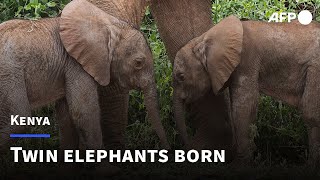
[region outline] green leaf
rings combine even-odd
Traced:
[[[54,2],[51,1],[46,4],[48,7],[56,7],[58,5]]]
[[[27,11],[32,9],[32,8],[31,4],[29,4],[25,6],[24,9],[27,10]]]
[[[30,3],[34,4],[38,4],[39,3],[38,0],[30,0]]]

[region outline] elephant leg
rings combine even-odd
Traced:
[[[20,117],[31,117],[31,109],[27,95],[24,78],[21,78],[21,80],[17,82],[17,79],[13,80],[4,82],[0,82],[1,85],[0,90],[1,94],[0,95],[0,133],[0,152],[2,151],[7,152],[9,143],[12,143],[10,138],[10,134],[15,133],[23,133],[27,130],[26,126],[21,126],[11,125],[11,115],[15,116],[17,115]],[[19,76],[16,72],[15,71],[16,76]],[[24,77],[22,75],[19,77]]]
[[[111,84],[105,87],[99,85],[99,99],[101,110],[101,126],[103,137],[103,144],[106,149],[125,149],[125,132],[128,122],[128,110],[129,96],[129,92],[121,90],[119,87],[113,84]]]
[[[252,160],[253,151],[255,147],[253,140],[253,137],[250,137],[250,126],[254,121],[256,117],[257,113],[259,96],[259,92],[258,87],[256,83],[249,80],[243,76],[242,83],[233,83],[230,89],[231,107],[232,116],[235,136],[236,149],[237,151],[235,159],[235,163],[248,163],[248,161]]]
[[[155,18],[159,31],[161,38],[164,42],[169,57],[172,63],[177,52],[192,39],[201,35],[208,30],[213,26],[212,17],[212,5],[211,0],[160,0],[151,0],[151,10],[152,14]]]
[[[308,164],[313,167],[320,166],[320,102],[320,98],[319,94],[320,90],[319,83],[319,74],[318,70],[309,69],[307,75],[306,83],[303,96],[302,97],[302,101],[301,105],[302,107],[303,117],[307,126],[308,131],[309,145],[309,151]]]
[[[55,105],[56,113],[56,118],[58,121],[59,129],[60,145],[60,149],[64,150],[67,149],[77,149],[79,145],[79,141],[78,143],[79,138],[76,131],[73,121],[70,116],[67,102],[65,98],[58,100]]]
[[[320,128],[308,125],[307,124],[308,136],[309,142],[308,140],[309,146],[309,151],[307,164],[309,167],[318,168],[320,167]]]
[[[63,151],[66,150],[78,149],[79,145],[79,138],[75,127],[73,121],[70,116],[69,111],[69,110],[66,98],[65,98],[58,100],[55,105],[56,114],[56,118],[58,122],[59,130],[60,148],[61,152],[65,152]],[[59,154],[60,162],[63,162],[64,154],[65,153],[61,153]],[[71,166],[72,167],[75,165]]]
[[[67,73],[66,76],[66,98],[69,110],[70,118],[74,120],[74,124],[79,138],[79,143],[84,145],[83,149],[98,149],[102,148],[102,135],[100,125],[100,106],[99,108],[97,85],[95,81],[86,73],[82,70],[80,66],[76,66],[79,68]]]
[[[88,96],[94,99],[96,99],[94,95],[88,92],[83,94],[82,93],[78,94],[74,92],[71,92],[67,94],[68,105],[70,109],[71,118],[75,120],[74,124],[78,134],[79,138],[79,142],[82,146],[81,149],[100,149],[103,147],[102,142],[102,136],[100,126],[100,116],[99,105],[89,101],[76,101],[81,97]]]
[[[93,80],[91,76],[82,71],[74,76],[74,78],[67,79],[66,98],[69,110],[70,118],[74,120],[75,128],[79,138],[80,150],[88,150],[86,149],[95,150],[103,148],[102,135],[100,123],[100,110],[98,98],[98,87],[97,83]],[[95,163],[89,165],[96,166],[96,173],[100,173],[103,175],[112,175],[118,172],[120,169],[112,165],[106,161],[99,164]],[[84,151],[80,152],[84,154]]]
[[[222,95],[214,96],[213,93],[209,93],[196,102],[190,105],[192,123],[196,128],[196,132],[192,141],[192,147],[193,147],[199,150],[202,149],[212,149],[217,148],[226,150],[227,159],[228,161],[233,159],[234,150],[231,142],[233,137],[231,131],[231,125],[228,123],[229,121],[227,116],[224,116],[227,107],[220,106],[224,104],[224,98]]]

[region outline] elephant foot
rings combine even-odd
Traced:
[[[231,169],[241,169],[248,166],[248,163],[241,160],[238,160],[236,159],[232,161],[229,165]]]
[[[312,160],[307,160],[305,164],[298,166],[298,168],[300,168],[302,173],[310,175],[314,175],[318,177],[320,176],[320,169],[319,162],[316,162]]]
[[[99,176],[106,176],[108,177],[116,175],[120,173],[121,169],[119,167],[111,165],[111,164],[107,162],[103,162],[97,166],[94,171],[95,171],[94,173]]]
[[[305,166],[305,168],[313,171],[314,170],[319,171],[320,167],[320,162],[319,160],[311,159],[309,158],[306,163]]]

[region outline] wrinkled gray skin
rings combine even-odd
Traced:
[[[176,64],[175,59],[176,53],[192,39],[199,36],[209,30],[213,26],[212,17],[212,0],[151,0],[151,10],[152,14],[155,18],[160,35],[165,45],[170,60],[172,64]],[[214,95],[214,93],[210,91],[201,98],[187,105],[188,113],[190,121],[190,125],[195,131],[195,135],[191,138],[190,147],[197,150],[206,149],[226,149],[227,161],[232,160],[235,151],[232,141],[232,135],[230,123],[226,109],[226,105],[223,95]]]
[[[241,22],[230,16],[202,35],[192,40],[176,54],[174,69],[174,97],[175,117],[178,127],[178,131],[183,134],[185,143],[189,140],[186,131],[184,115],[184,104],[192,102],[200,98],[205,93],[212,90],[220,95],[226,86],[230,88],[230,110],[235,134],[234,138],[237,148],[235,164],[245,164],[252,158],[253,142],[249,136],[249,127],[254,121],[256,117],[258,101],[260,93],[271,96],[298,108],[302,111],[309,135],[309,164],[313,166],[319,166],[320,162],[320,94],[320,25],[314,22],[305,27],[297,22],[287,23],[271,23],[251,21]],[[221,74],[227,75],[222,79]]]
[[[0,25],[0,29],[2,36],[0,40],[0,55],[1,73],[0,77],[1,85],[0,89],[1,95],[0,99],[1,119],[0,133],[1,135],[0,147],[3,148],[7,143],[10,133],[23,133],[27,128],[14,126],[10,126],[10,115],[18,115],[24,117],[31,117],[31,110],[36,109],[67,97],[67,107],[70,108],[70,114],[73,118],[75,127],[89,148],[101,148],[101,133],[98,114],[100,113],[97,96],[97,84],[90,75],[85,72],[79,63],[69,56],[64,48],[59,35],[59,18],[55,19],[46,19],[37,21],[17,20],[8,21]]]
[[[174,63],[174,58],[178,50],[184,46],[189,41],[205,32],[213,26],[212,17],[211,0],[150,0],[116,0],[88,0],[102,10],[124,21],[132,24],[137,27],[141,24],[147,4],[151,3],[150,8],[158,27],[160,35],[165,45],[171,62]],[[225,110],[226,104],[222,95],[216,96],[210,91],[207,95],[195,102],[189,105],[190,109],[191,120],[192,126],[196,131],[191,143],[192,148],[197,149],[225,149],[228,155],[227,158],[231,160],[234,153],[234,148],[232,144],[232,137],[230,123]],[[128,101],[129,97],[128,92],[118,87],[117,84],[111,83],[109,86],[99,86],[99,98],[101,110],[101,121],[103,137],[105,148],[112,149],[120,149],[125,147],[125,130],[127,125],[128,115]]]
[[[68,54],[61,41],[59,33],[59,28],[60,18],[53,18],[36,21],[18,20],[14,20],[6,22],[0,25],[0,85],[0,148],[3,149],[7,148],[10,133],[22,133],[26,130],[25,126],[10,126],[10,115],[16,115],[30,117],[32,110],[49,104],[58,101],[57,111],[59,120],[60,132],[62,136],[62,148],[76,149],[81,142],[82,148],[89,149],[99,149],[103,147],[100,125],[100,112],[98,94],[98,83],[83,68],[75,59]],[[110,77],[110,83],[114,83],[126,91],[133,89],[141,89],[145,95],[145,100],[152,126],[157,132],[164,147],[169,148],[160,119],[157,102],[156,85],[154,80],[152,54],[142,34],[138,31],[119,21],[116,25],[118,30],[117,34],[122,37],[113,50]]]
[[[99,99],[101,111],[101,122],[103,138],[104,145],[106,149],[125,149],[125,132],[128,122],[128,115],[129,93],[128,91],[122,88],[117,84],[112,82],[107,86],[99,86],[98,90],[99,94]],[[148,0],[88,0],[100,9],[115,17],[131,24],[138,29],[143,19],[148,2]]]

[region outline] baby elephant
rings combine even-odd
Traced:
[[[18,115],[24,117],[31,117],[31,110],[59,100],[65,101],[65,106],[60,107],[60,111],[69,112],[61,118],[70,117],[83,149],[97,149],[102,148],[102,135],[100,127],[100,109],[97,89],[99,84],[104,86],[114,82],[124,89],[141,89],[145,95],[145,102],[152,125],[160,138],[162,144],[165,148],[169,147],[162,124],[160,120],[153,66],[152,54],[143,34],[128,24],[106,13],[85,0],[74,0],[65,7],[60,18],[43,19],[38,21],[20,20],[13,20],[0,24],[0,148],[4,148],[8,141],[10,133],[21,133],[26,129],[21,126],[10,126],[10,115]],[[62,125],[61,130],[65,133],[70,130]]]
[[[225,87],[229,87],[230,94],[225,93],[230,99],[229,111],[233,122],[235,144],[237,149],[236,162],[244,163],[252,157],[252,151],[249,136],[249,127],[256,117],[259,93],[271,96],[301,109],[303,113],[303,117],[308,128],[309,138],[309,162],[313,165],[319,165],[320,161],[320,46],[320,24],[313,22],[305,27],[297,22],[287,23],[272,23],[252,21],[241,21],[234,16],[229,16],[201,36],[192,40],[177,53],[174,66],[174,104],[177,127],[185,143],[188,143],[185,121],[183,114],[184,103],[189,103],[197,99],[207,92],[211,90],[216,94],[222,91]]]

